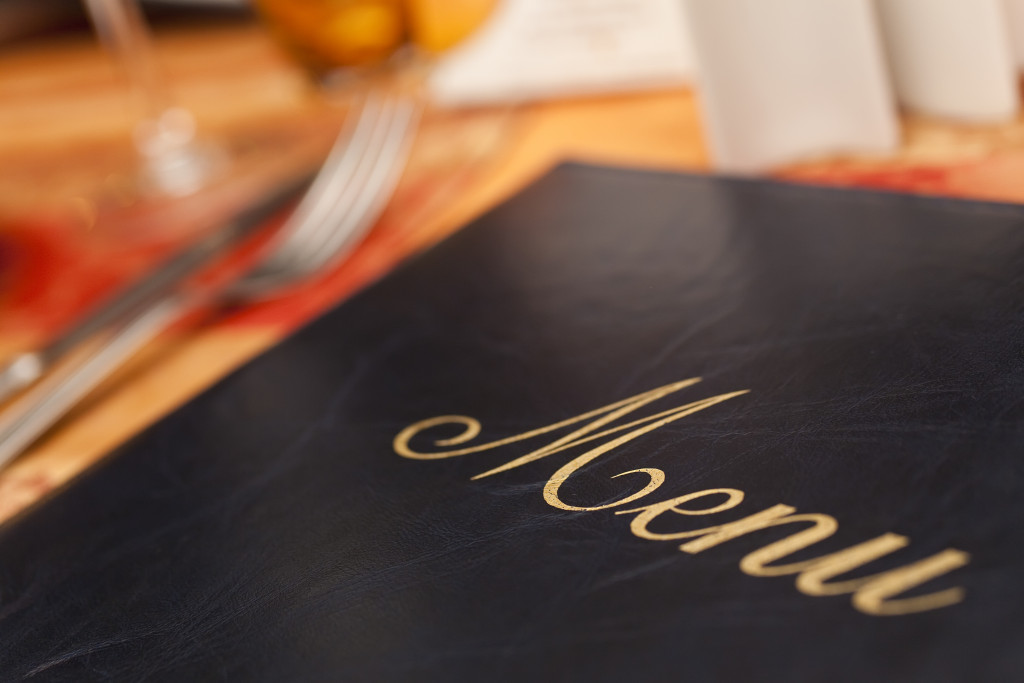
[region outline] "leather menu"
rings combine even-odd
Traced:
[[[735,680],[930,681],[1018,680],[1024,673],[1024,254],[1024,207],[756,181],[564,165],[454,236],[327,314],[134,439],[64,489],[0,530],[0,680],[503,681]]]

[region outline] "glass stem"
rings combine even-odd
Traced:
[[[205,183],[213,166],[211,150],[197,144],[195,138],[196,124],[191,112],[173,104],[158,66],[154,44],[144,17],[135,0],[85,0],[86,7],[100,41],[110,53],[126,77],[142,113],[141,119],[135,130],[135,146],[143,161],[143,180],[150,189],[162,194],[185,195],[196,191]]]

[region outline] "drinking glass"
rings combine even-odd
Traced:
[[[356,106],[366,90],[400,91],[418,100],[422,106],[418,135],[401,182],[382,222],[391,232],[400,232],[420,245],[438,239],[474,212],[472,188],[484,186],[492,164],[515,136],[518,107],[511,103],[456,109],[432,106],[427,85],[432,66],[444,55],[478,32],[485,22],[496,15],[502,0],[254,0],[255,8],[277,40],[314,79],[328,102],[339,107]]]
[[[197,139],[195,119],[190,111],[174,103],[159,70],[152,39],[141,11],[135,0],[84,0],[86,8],[98,36],[127,78],[142,113],[134,132],[134,143],[140,159],[140,184],[145,191],[174,196],[188,195],[203,187],[224,161],[214,145]]]

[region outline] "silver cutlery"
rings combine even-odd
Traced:
[[[0,403],[36,382],[64,357],[138,308],[158,299],[191,275],[238,245],[257,231],[265,221],[308,188],[313,177],[312,173],[291,182],[254,207],[234,218],[225,226],[206,236],[160,265],[152,272],[88,313],[83,319],[43,347],[18,353],[0,368]]]
[[[157,334],[188,311],[212,301],[241,302],[269,297],[283,288],[313,276],[344,258],[378,219],[397,184],[412,146],[420,104],[406,96],[368,96],[348,134],[340,136],[298,206],[276,235],[258,263],[233,283],[207,286],[169,287],[165,281],[103,315],[102,324],[82,323],[105,329],[93,347],[63,363],[0,415],[0,468],[9,462],[43,434],[72,407]],[[67,350],[61,345],[58,356]]]

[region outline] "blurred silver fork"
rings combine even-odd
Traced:
[[[229,285],[207,289],[177,287],[168,292],[157,292],[120,312],[90,350],[62,365],[0,415],[0,468],[8,463],[49,429],[62,416],[157,334],[185,313],[212,300],[238,302],[266,298],[284,287],[312,276],[343,259],[374,224],[392,195],[406,163],[415,132],[420,106],[413,98],[368,96],[349,135],[342,134],[335,143],[324,164],[291,216],[269,245],[262,259],[245,275]]]

